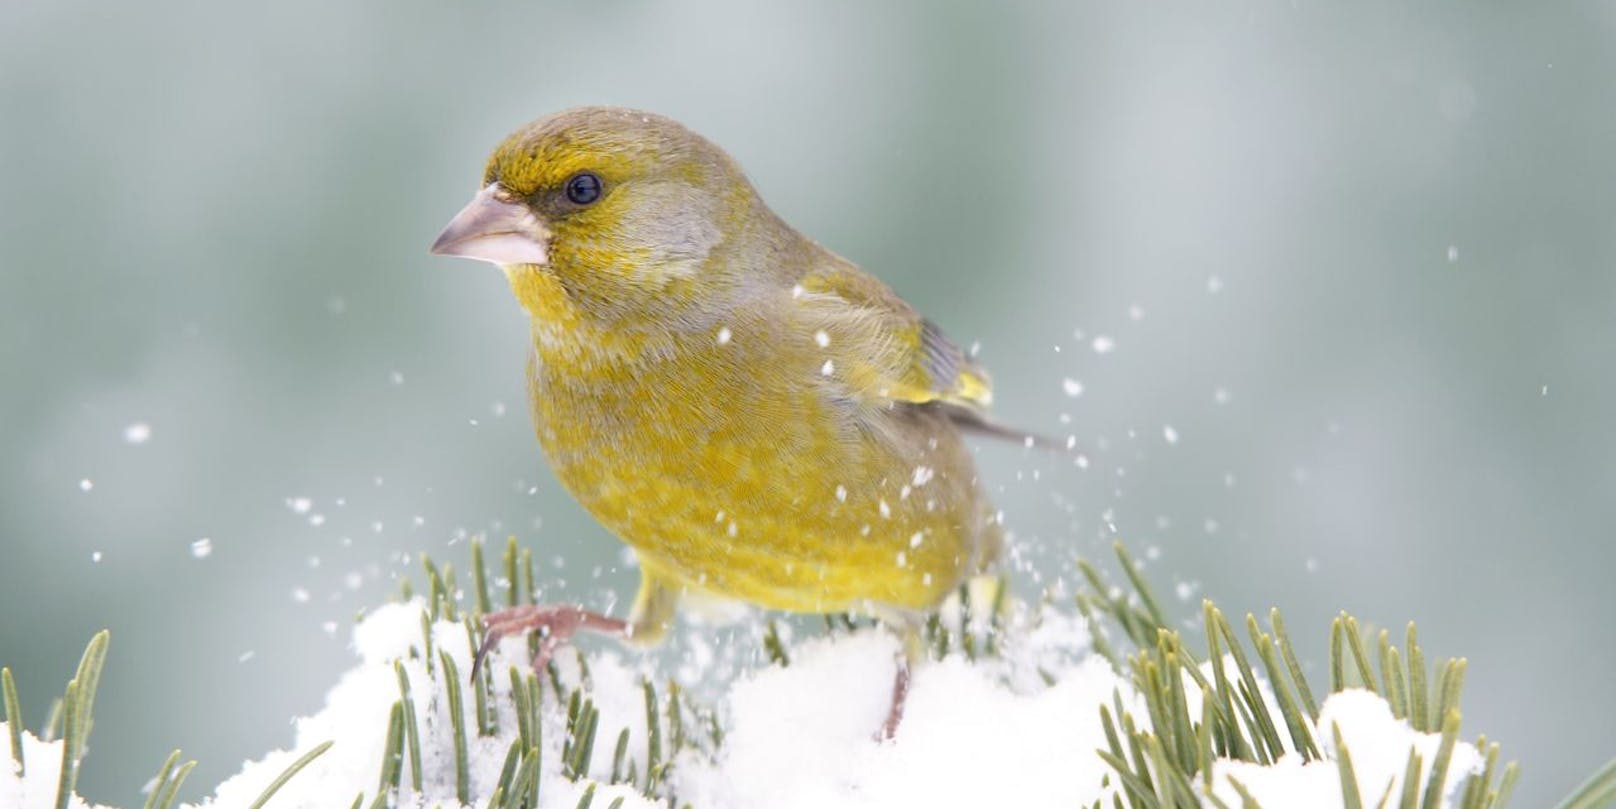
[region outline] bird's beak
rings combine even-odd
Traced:
[[[525,205],[515,199],[503,188],[496,183],[485,187],[449,223],[430,248],[432,254],[465,257],[505,266],[522,264],[545,265],[548,261],[548,247],[551,234],[545,224]]]

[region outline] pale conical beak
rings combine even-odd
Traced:
[[[550,232],[543,222],[525,205],[513,199],[508,192],[497,184],[490,184],[480,191],[467,206],[452,219],[430,248],[432,254],[465,257],[505,266],[522,264],[547,265]]]

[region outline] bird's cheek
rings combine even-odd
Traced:
[[[716,245],[723,241],[724,234],[717,221],[718,205],[712,196],[683,183],[660,182],[640,184],[622,190],[621,205],[612,228],[623,246],[643,253],[649,262],[664,275],[681,277],[691,274],[705,262]]]

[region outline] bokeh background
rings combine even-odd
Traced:
[[[1013,447],[982,447],[982,464],[1022,541],[1024,587],[1070,575],[1073,555],[1106,556],[1113,536],[1127,539],[1188,619],[1206,594],[1232,612],[1282,605],[1319,675],[1328,618],[1343,607],[1395,631],[1416,618],[1433,654],[1470,657],[1465,730],[1499,739],[1525,766],[1518,805],[1543,806],[1616,750],[1612,573],[1616,502],[1616,4],[1325,3],[821,3],[281,2],[7,0],[0,14],[0,662],[13,668],[35,727],[94,630],[114,636],[82,791],[127,805],[172,746],[202,759],[184,794],[196,798],[247,758],[290,742],[289,716],[312,711],[349,659],[344,643],[353,616],[417,573],[421,551],[464,567],[466,535],[516,536],[538,551],[550,592],[588,599],[633,586],[615,545],[554,484],[529,433],[521,384],[526,324],[496,271],[427,255],[424,247],[473,190],[487,149],[514,126],[581,102],[641,106],[679,118],[729,148],[787,220],[880,275],[965,343],[980,341],[1006,421],[1079,438],[1095,462],[1086,470]]]

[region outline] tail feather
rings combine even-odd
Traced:
[[[1014,428],[995,422],[982,413],[976,410],[939,403],[941,412],[956,426],[967,433],[1018,443],[1026,447],[1058,452],[1078,457],[1083,457],[1087,454],[1078,447],[1074,438],[1060,439]]]

